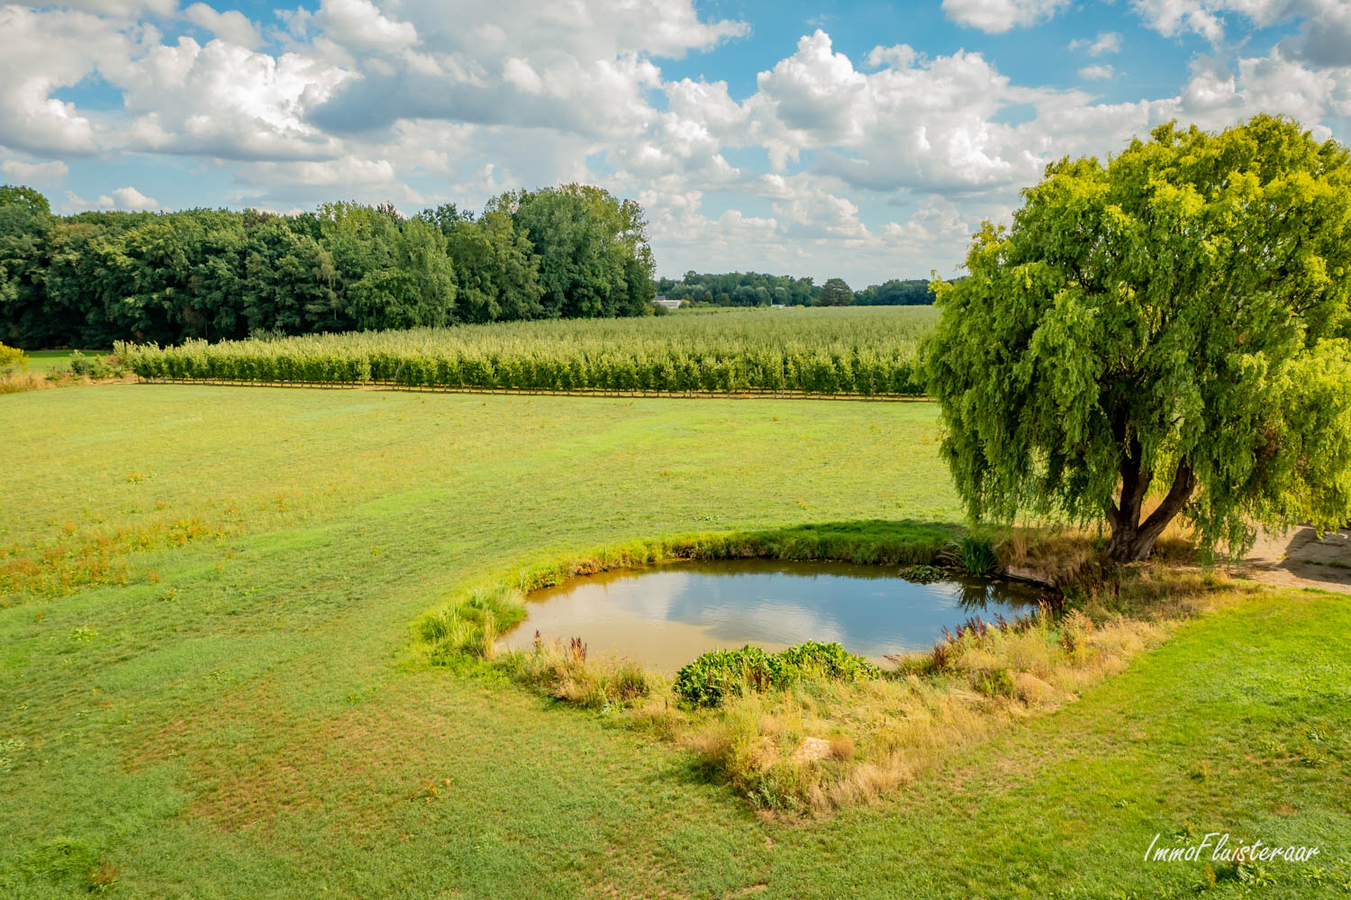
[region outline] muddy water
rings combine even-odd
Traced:
[[[976,614],[989,621],[999,614],[1009,619],[1033,609],[1041,594],[1023,585],[974,578],[918,585],[898,577],[894,568],[833,563],[729,560],[677,563],[613,572],[577,580],[530,595],[528,619],[501,640],[505,649],[530,649],[537,629],[545,640],[581,637],[593,655],[613,652],[669,674],[707,650],[755,645],[772,651],[807,640],[837,641],[849,651],[878,660],[886,654],[929,647],[946,627],[953,628]]]

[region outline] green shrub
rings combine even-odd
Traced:
[[[788,669],[803,678],[819,678],[836,681],[853,682],[880,677],[880,671],[877,666],[861,657],[847,652],[837,642],[821,643],[813,641],[807,641],[799,645],[787,648],[779,653],[778,657]]]
[[[953,563],[971,575],[986,577],[997,574],[1000,570],[999,560],[993,544],[989,538],[979,534],[966,534],[949,547]]]
[[[97,380],[122,377],[126,375],[126,368],[119,358],[112,356],[95,356],[87,357],[77,350],[72,353],[69,365],[70,372],[74,375]]]
[[[1015,693],[1016,687],[1009,668],[991,668],[982,670],[976,673],[973,685],[978,692],[988,697],[1012,697]]]
[[[678,671],[674,686],[675,692],[683,701],[696,706],[717,706],[727,697],[785,687],[802,680],[827,680],[851,682],[880,677],[879,667],[858,656],[848,653],[837,643],[825,644],[809,641],[773,654],[748,645],[738,650],[718,650],[703,654]]]
[[[27,367],[27,358],[25,353],[20,349],[9,347],[0,342],[0,378],[16,374]]]

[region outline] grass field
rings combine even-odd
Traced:
[[[1203,863],[1143,863],[1151,839],[1232,830],[1235,839],[1320,846],[1314,862],[1219,870],[1215,896],[1306,897],[1351,895],[1351,602],[1318,592],[1266,592],[1201,617],[1072,704],[964,750],[880,804],[803,822],[763,821],[727,786],[710,781],[689,752],[623,727],[622,720],[553,703],[501,678],[428,667],[411,651],[416,616],[487,574],[606,543],[696,531],[884,519],[955,524],[960,510],[936,451],[937,409],[926,404],[634,400],[116,384],[0,397],[8,450],[0,531],[0,791],[0,897],[86,897],[92,887],[122,897],[1192,897],[1205,876]]]
[[[33,374],[46,374],[56,369],[68,367],[74,351],[68,350],[48,350],[46,351],[29,351],[26,355],[28,360],[27,371]],[[85,355],[93,355],[94,351],[90,351]]]

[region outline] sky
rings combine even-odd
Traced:
[[[1351,0],[940,0],[904,3],[772,0],[329,0],[303,3],[76,0],[61,5],[0,5],[0,180],[41,189],[57,212],[218,207],[302,211],[334,199],[393,203],[407,214],[448,201],[473,210],[504,190],[580,180],[642,202],[659,273],[747,270],[847,280],[855,289],[893,277],[954,276],[981,221],[1008,222],[1022,188],[1037,182],[1047,162],[1065,156],[1108,156],[1168,120],[1219,130],[1261,111],[1293,116],[1320,139],[1351,140]]]

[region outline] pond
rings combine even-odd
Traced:
[[[964,577],[928,584],[906,581],[891,567],[836,563],[759,560],[725,560],[671,563],[582,578],[530,594],[527,619],[501,639],[503,649],[530,649],[538,629],[544,641],[581,637],[592,655],[614,653],[670,674],[705,651],[751,644],[772,651],[808,640],[839,643],[849,651],[880,661],[886,654],[927,648],[940,638],[944,627],[952,629],[976,614],[991,622],[998,614],[1010,619],[1034,609],[1043,594],[1029,585]]]

